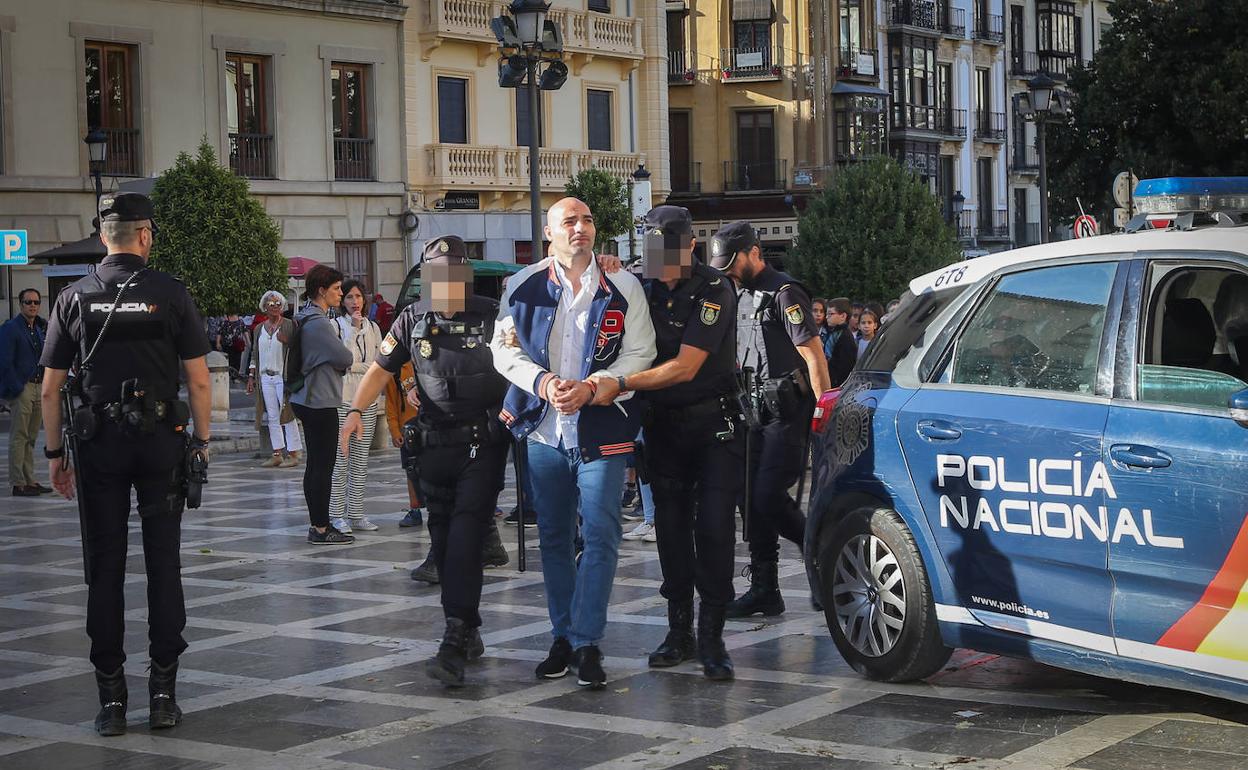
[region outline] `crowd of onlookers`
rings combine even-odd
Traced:
[[[823,344],[824,354],[828,361],[831,387],[837,388],[844,382],[860,357],[864,354],[890,312],[896,308],[898,301],[893,299],[886,308],[877,302],[855,302],[842,297],[831,299],[815,298],[812,302],[812,311]]]

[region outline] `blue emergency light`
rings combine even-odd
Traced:
[[[1248,177],[1167,177],[1139,181],[1134,194],[1134,205],[1138,212],[1149,214],[1166,214],[1175,215],[1194,212],[1248,212]]]

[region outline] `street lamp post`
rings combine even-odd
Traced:
[[[107,158],[107,135],[98,128],[94,128],[83,139],[88,148],[89,168],[94,184],[96,217],[95,222],[96,232],[99,233],[98,218],[99,203],[103,193],[101,177]]]
[[[1040,236],[1042,244],[1050,241],[1046,147],[1046,132],[1048,123],[1062,120],[1067,115],[1066,92],[1057,88],[1057,83],[1045,73],[1039,73],[1028,82],[1028,92],[1022,96],[1020,108],[1024,119],[1034,122],[1036,126],[1038,157],[1040,170],[1039,189],[1041,208]]]
[[[629,258],[630,262],[636,259],[636,236],[637,226],[643,219],[644,215],[637,213],[640,207],[635,204],[638,196],[634,193],[637,187],[644,187],[644,206],[649,209],[650,193],[649,182],[651,174],[643,164],[639,164],[637,169],[631,174],[627,182],[630,220],[629,218]]]
[[[540,174],[540,90],[558,90],[566,81],[568,69],[562,61],[563,45],[562,33],[559,26],[546,18],[550,4],[544,0],[513,0],[508,9],[511,14],[492,19],[490,25],[500,45],[500,54],[498,78],[500,86],[506,88],[528,87],[529,171],[531,210],[532,261],[543,259],[542,238]]]

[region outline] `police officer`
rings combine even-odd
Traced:
[[[745,429],[735,391],[735,291],[729,278],[693,258],[694,239],[690,214],[686,208],[664,205],[648,211],[645,220],[648,231],[643,242],[645,287],[656,334],[657,355],[654,368],[614,380],[597,380],[596,403],[608,403],[623,391],[645,391],[652,408],[644,424],[644,465],[654,497],[658,549],[664,578],[660,592],[668,601],[669,632],[662,643],[648,658],[650,667],[671,667],[697,656],[706,677],[715,680],[732,680],[734,671],[722,639],[726,606],[731,600],[736,535],[734,515],[743,477]],[[700,598],[696,642],[693,632],[693,600],[695,587]]]
[[[817,395],[828,388],[827,364],[812,316],[810,295],[798,282],[762,261],[757,233],[749,222],[737,221],[723,227],[711,239],[710,264],[731,276],[738,283],[737,336],[737,365],[754,373],[748,385],[757,404],[761,423],[751,434],[749,466],[751,484],[747,530],[751,556],[749,591],[728,606],[728,617],[744,617],[759,613],[769,616],[782,613],[785,608],[778,584],[779,534],[801,546],[804,538],[805,518],[798,503],[787,492],[805,470],[811,416]]]
[[[100,198],[100,235],[109,252],[96,271],[69,286],[56,299],[41,364],[46,367],[41,399],[54,489],[70,500],[77,494],[83,525],[85,571],[88,585],[87,627],[101,706],[94,725],[101,736],[124,734],[127,691],[123,670],[123,594],[131,488],[135,491],[142,528],[147,585],[151,666],[149,682],[151,728],[172,727],[182,719],[174,694],[179,655],[184,651],[185,607],[180,575],[180,523],[186,495],[182,486],[187,452],[186,424],[193,413],[194,435],[190,447],[206,463],[211,404],[209,375],[205,357],[210,348],[202,319],[185,287],[173,277],[146,267],[156,230],[151,201],[141,194],[120,192]],[[82,406],[73,410],[78,443],[77,470],[67,463],[62,438],[61,390],[73,365],[78,373],[71,386],[81,392]],[[180,361],[187,374],[190,408],[178,399]]]
[[[360,411],[376,400],[388,379],[410,360],[414,366],[420,414],[405,427],[409,451],[418,456],[418,483],[425,496],[433,558],[441,578],[440,587],[446,627],[437,655],[427,665],[427,674],[450,687],[463,686],[465,662],[484,654],[479,631],[483,547],[493,527],[493,514],[503,483],[510,436],[497,418],[508,383],[495,371],[489,345],[498,308],[495,301],[472,294],[472,271],[463,240],[453,235],[430,240],[423,251],[421,299],[404,309],[382,342],[378,357],[364,377],[342,428],[340,446],[346,446],[348,437],[362,431]]]

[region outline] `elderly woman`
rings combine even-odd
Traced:
[[[247,350],[245,367],[248,372],[246,388],[248,394],[257,394],[256,418],[257,430],[267,423],[273,454],[260,467],[295,467],[298,463],[302,442],[298,424],[285,399],[283,376],[286,358],[286,346],[281,340],[290,338],[294,330],[293,321],[282,316],[286,303],[284,296],[276,291],[268,291],[261,298],[259,308],[265,320],[253,329]]]

